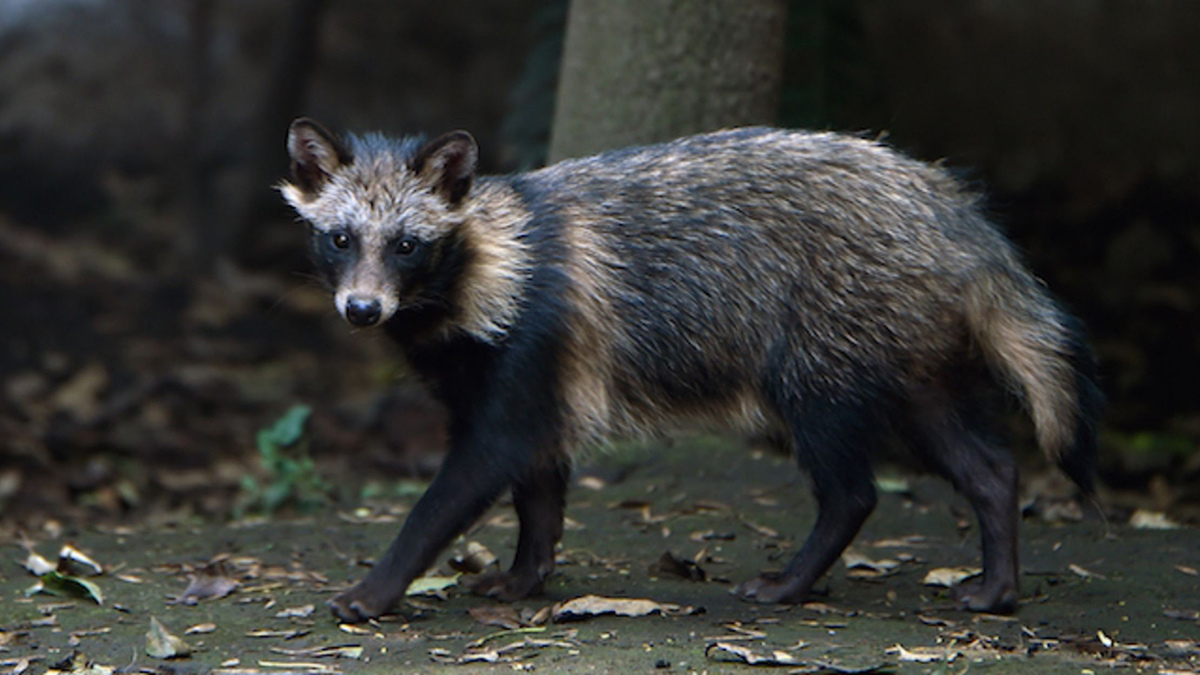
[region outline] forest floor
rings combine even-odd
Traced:
[[[605,453],[576,476],[558,566],[543,596],[508,605],[472,596],[455,584],[410,597],[395,614],[363,626],[338,625],[324,601],[361,576],[394,535],[420,489],[412,482],[403,496],[310,517],[213,524],[88,527],[69,537],[45,532],[4,550],[9,563],[0,567],[0,667],[4,672],[303,673],[545,672],[564,673],[708,672],[855,673],[1086,673],[1117,668],[1163,673],[1200,671],[1200,559],[1200,531],[1190,528],[1162,530],[1104,523],[1093,507],[1064,502],[1030,505],[1021,528],[1022,599],[1016,616],[973,615],[955,609],[949,589],[925,583],[952,568],[978,566],[978,532],[965,504],[941,480],[884,473],[880,504],[848,553],[819,586],[823,594],[804,606],[759,606],[741,602],[728,593],[733,584],[767,568],[778,568],[797,549],[816,512],[805,482],[788,459],[709,437],[694,437]],[[429,585],[453,584],[452,557],[485,563],[489,551],[506,563],[514,549],[516,520],[510,504],[499,504],[439,560]],[[59,590],[67,595],[26,594],[38,579],[24,568],[31,550],[52,561],[67,543],[103,567],[96,576],[80,561],[61,569],[95,587],[99,605],[83,585]],[[190,653],[165,660],[147,655],[148,633],[153,621],[185,642]],[[607,604],[634,616],[597,615]],[[641,599],[647,603],[609,602],[600,598]],[[186,651],[175,642],[158,653]]]

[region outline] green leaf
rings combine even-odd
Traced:
[[[303,436],[305,425],[311,414],[311,408],[303,404],[297,404],[291,408],[270,427],[260,430],[257,437],[259,451],[265,457],[273,456],[278,448],[292,446]]]
[[[73,597],[93,600],[98,605],[103,605],[103,595],[101,589],[96,583],[83,579],[53,571],[41,575],[39,583],[26,591],[26,595],[32,595],[38,593],[46,593],[63,597]]]

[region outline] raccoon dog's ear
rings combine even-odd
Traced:
[[[416,155],[410,163],[411,169],[415,174],[429,183],[433,189],[453,205],[461,201],[470,190],[478,163],[478,147],[474,138],[467,131],[453,131],[437,138],[425,145]]]
[[[332,134],[319,124],[311,119],[302,117],[293,121],[289,128],[287,145],[291,160],[291,173],[295,184],[307,198],[316,195],[339,167],[352,161],[352,156]]]

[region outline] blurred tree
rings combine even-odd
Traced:
[[[550,148],[550,162],[632,144],[657,142],[691,133],[738,125],[773,123],[777,118],[783,63],[786,2],[782,0],[575,0],[571,1]]]
[[[239,212],[231,224],[213,224],[206,249],[211,252],[228,253],[236,257],[247,248],[252,250],[262,228],[256,227],[260,222],[278,215],[283,210],[281,201],[271,188],[280,176],[279,167],[287,165],[284,141],[285,131],[292,120],[303,112],[304,101],[311,74],[320,52],[319,30],[322,14],[328,4],[324,0],[295,0],[277,29],[262,91],[262,97],[257,103],[254,142],[249,159],[250,171],[244,192],[237,196],[240,204]]]

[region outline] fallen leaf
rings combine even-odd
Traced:
[[[760,535],[769,538],[777,538],[780,536],[778,532],[772,528],[757,523],[743,518],[739,520],[748,528]]]
[[[471,642],[466,645],[466,650],[473,650],[481,647],[488,643],[498,639],[520,635],[535,633],[536,634],[545,633],[547,629],[544,627],[531,627],[521,627],[493,632]],[[573,630],[567,631],[563,631],[558,634],[559,637],[566,636],[573,638],[577,631]]]
[[[62,547],[59,554],[57,570],[62,573],[74,576],[96,576],[104,573],[101,565],[71,544],[67,544]]]
[[[438,648],[429,650],[430,656],[435,662],[445,664],[500,663],[516,661],[524,655],[516,653],[531,650],[539,650],[550,647],[562,648],[577,651],[578,645],[572,641],[545,639],[526,638],[497,648],[489,649],[468,649],[461,655],[456,657],[449,650]]]
[[[487,605],[468,608],[468,612],[471,617],[480,624],[510,629],[522,628],[522,623],[515,608],[505,605],[501,606]]]
[[[1194,567],[1182,565],[1175,565],[1174,569],[1175,569],[1181,573],[1191,576],[1198,576],[1200,572]]]
[[[304,656],[322,658],[329,657],[355,659],[361,659],[364,649],[361,645],[332,645],[293,649],[278,647],[270,647],[270,651],[290,656]]]
[[[684,615],[700,613],[703,609],[689,606],[685,607],[670,603],[660,603],[647,599],[616,598],[593,595],[586,595],[559,603],[552,612],[552,619],[555,623],[608,614],[614,614],[619,616],[640,617],[653,614],[676,615]]]
[[[908,480],[900,477],[877,477],[875,481],[875,486],[880,492],[894,494],[907,494],[911,492],[911,488]]]
[[[910,650],[897,643],[894,647],[887,649],[885,653],[896,656],[903,662],[925,663],[938,662],[952,662],[961,654],[957,651],[933,648],[915,648]]]
[[[923,580],[922,584],[933,586],[953,587],[965,580],[979,575],[983,572],[980,568],[970,567],[957,567],[953,568],[937,568],[929,571]]]
[[[1105,576],[1097,573],[1092,572],[1076,564],[1070,564],[1067,569],[1081,578],[1088,578],[1105,579]]]
[[[522,610],[522,619],[525,624],[531,626],[542,626],[550,620],[553,609],[553,605],[546,605],[533,612],[526,618],[525,613],[530,610],[527,608]]]
[[[881,548],[888,547],[921,547],[925,545],[926,539],[923,535],[908,535],[908,536],[897,538],[887,538],[868,543],[869,546]]]
[[[116,669],[111,666],[107,666],[91,662],[83,652],[73,651],[69,656],[56,662],[50,663],[50,669],[46,671],[47,674],[70,675],[112,675]]]
[[[315,610],[315,605],[309,604],[307,605],[283,609],[275,614],[275,618],[306,618],[312,615]]]
[[[190,575],[189,585],[175,601],[187,605],[196,605],[200,600],[221,598],[227,596],[239,587],[239,582],[230,576],[224,558],[216,558],[194,574]]]
[[[203,623],[201,624],[197,624],[190,627],[185,630],[185,635],[196,634],[205,634],[214,632],[217,627],[215,623]]]
[[[39,577],[48,573],[56,570],[56,566],[34,551],[30,551],[23,564],[24,568],[33,574]]]
[[[93,600],[97,605],[103,605],[103,595],[101,589],[96,583],[83,579],[62,574],[56,571],[51,571],[42,575],[39,581],[33,586],[26,590],[26,595],[30,596],[39,593],[45,593],[63,597],[74,597]]]
[[[1181,528],[1180,524],[1170,519],[1166,514],[1142,509],[1138,509],[1130,516],[1129,525],[1136,529],[1172,530]]]
[[[467,545],[466,554],[453,556],[449,562],[450,567],[456,571],[469,574],[477,574],[494,567],[498,567],[498,559],[487,547],[476,541],[469,541]]]
[[[190,646],[180,638],[169,633],[156,617],[151,616],[148,630],[146,634],[146,653],[150,656],[163,659],[175,658],[189,655],[192,651]]]
[[[862,578],[876,578],[894,573],[901,565],[900,561],[893,559],[887,559],[875,560],[854,549],[848,549],[843,553],[841,558],[848,571],[848,576]]]
[[[406,592],[406,596],[436,595],[456,585],[461,574],[457,573],[450,576],[427,576],[416,579],[408,588]]]
[[[1163,615],[1168,618],[1179,620],[1194,621],[1200,621],[1200,610],[1189,610],[1168,609],[1163,611]]]
[[[314,662],[286,662],[259,660],[258,665],[264,668],[275,668],[297,673],[301,672],[312,673],[327,673],[338,672],[337,669],[330,665]]]
[[[596,476],[588,475],[579,478],[576,484],[585,489],[596,491],[604,489],[608,484],[603,479]]]
[[[736,537],[736,533],[732,532],[720,532],[711,529],[692,532],[689,536],[690,541],[703,542],[716,540],[719,541],[733,541]]]
[[[246,633],[244,636],[254,638],[280,638],[288,640],[307,635],[311,631],[302,629],[280,630],[258,629]]]
[[[773,650],[768,654],[762,654],[743,646],[728,642],[717,642],[707,645],[705,652],[706,658],[720,662],[738,662],[753,665],[785,666],[790,665],[801,665],[805,662],[795,655],[783,650]]]
[[[677,558],[669,551],[665,551],[658,560],[649,566],[649,574],[654,575],[661,575],[672,576],[694,581],[707,581],[707,572],[694,561]]]

